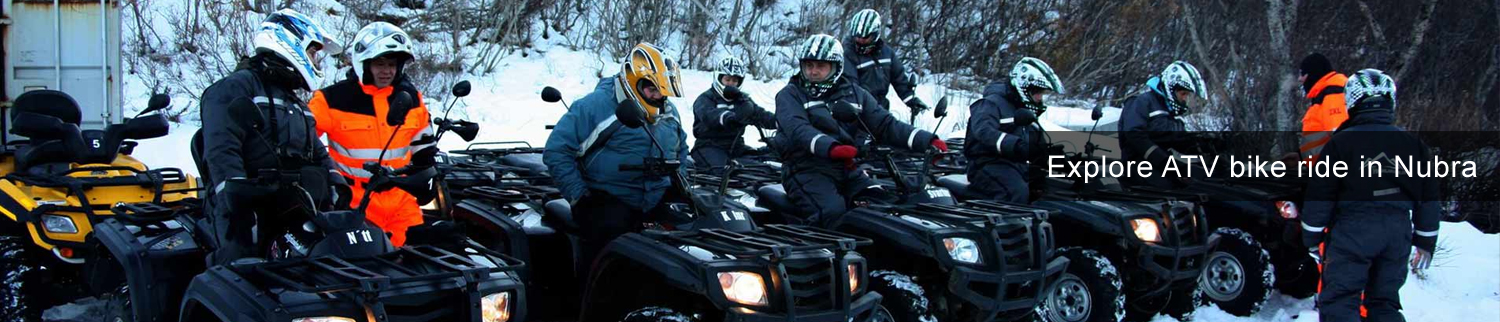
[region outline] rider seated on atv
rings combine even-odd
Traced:
[[[695,117],[693,135],[697,139],[691,152],[695,165],[701,168],[716,168],[724,166],[732,160],[746,156],[759,156],[767,153],[762,149],[752,149],[745,145],[743,139],[745,127],[753,125],[765,129],[775,129],[777,124],[774,115],[760,106],[740,91],[738,87],[743,84],[747,70],[745,64],[739,58],[727,57],[719,62],[712,88],[699,95],[693,106]]]
[[[1051,67],[1041,60],[1027,56],[1016,64],[1010,74],[1010,83],[994,83],[986,87],[983,98],[970,106],[970,117],[963,151],[970,164],[966,175],[970,183],[969,190],[974,196],[992,200],[1024,204],[1030,202],[1028,184],[1034,179],[1028,175],[1030,169],[1028,162],[1039,157],[1045,157],[1047,143],[1043,131],[1033,123],[1047,108],[1042,98],[1051,93],[1063,93],[1064,86]]]
[[[1194,159],[1182,159],[1183,154],[1197,153],[1192,147],[1194,138],[1186,132],[1186,125],[1180,118],[1188,114],[1195,101],[1207,100],[1207,88],[1201,75],[1193,65],[1182,61],[1176,61],[1168,66],[1159,76],[1149,79],[1145,85],[1150,89],[1127,100],[1124,105],[1120,119],[1120,131],[1122,155],[1126,162],[1144,161],[1152,163],[1154,169],[1164,169],[1168,161],[1175,159],[1179,168],[1191,163]],[[1191,183],[1188,177],[1166,177],[1159,174],[1148,177],[1138,177],[1122,178],[1127,184],[1151,186],[1161,188],[1179,188]]]
[[[896,119],[867,92],[843,75],[843,46],[833,36],[818,34],[808,38],[799,49],[800,70],[776,96],[777,108],[776,116],[784,134],[777,148],[786,162],[783,175],[789,201],[798,209],[802,209],[808,222],[825,228],[834,227],[849,209],[850,200],[892,202],[897,198],[856,168],[855,159],[866,138],[877,138],[887,145],[913,149],[926,149],[928,145],[946,153],[946,144],[931,133],[917,129]],[[853,105],[855,122],[841,122],[834,117],[835,104]]]
[[[276,232],[290,223],[282,222],[287,214],[317,209],[302,209],[303,202],[289,202],[311,198],[321,207],[331,204],[339,196],[330,184],[342,184],[342,177],[330,172],[331,161],[324,146],[315,135],[315,119],[294,92],[320,84],[323,77],[319,63],[324,53],[337,54],[342,49],[320,25],[301,14],[289,9],[283,9],[268,16],[253,37],[254,55],[241,61],[236,71],[211,85],[203,92],[200,109],[203,123],[201,139],[204,162],[199,167],[209,170],[201,175],[208,184],[206,211],[214,232],[216,248],[207,258],[210,265],[224,264],[243,257],[265,257],[261,246]],[[255,108],[237,109],[232,106],[247,104]],[[269,173],[298,175],[276,175],[272,178],[261,176]],[[290,189],[294,185],[303,189]]]
[[[399,28],[387,22],[373,22],[357,32],[351,45],[353,65],[346,79],[315,92],[309,106],[316,120],[318,134],[328,134],[329,153],[338,172],[353,183],[350,204],[341,204],[337,207],[356,207],[361,203],[367,188],[375,189],[365,213],[366,217],[389,235],[393,247],[405,245],[408,228],[423,223],[420,205],[430,202],[434,196],[430,187],[416,187],[419,197],[405,189],[384,189],[369,186],[373,174],[361,168],[364,163],[380,160],[381,165],[393,168],[412,167],[429,167],[435,164],[436,147],[435,134],[429,123],[430,116],[420,93],[405,75],[404,66],[413,59],[411,38]],[[392,93],[407,92],[417,102],[408,113],[402,127],[392,126],[386,120],[391,110]]]
[[[666,97],[681,97],[680,76],[675,60],[667,57],[655,46],[643,42],[635,46],[626,57],[619,75],[601,79],[595,91],[578,100],[558,122],[547,140],[543,159],[563,196],[571,205],[571,213],[579,230],[582,246],[578,262],[582,269],[591,265],[594,256],[616,237],[639,229],[653,217],[647,214],[662,214],[666,209],[664,200],[674,183],[670,172],[624,170],[622,166],[650,160],[687,162],[686,132],[682,128],[676,109]],[[625,126],[615,116],[619,108],[644,109],[646,123],[640,127]],[[680,167],[672,171],[687,171]]]

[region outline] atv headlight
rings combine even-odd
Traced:
[[[972,264],[977,264],[981,262],[979,247],[974,240],[966,238],[944,238],[943,243],[950,257],[956,261]]]
[[[482,322],[504,322],[508,321],[511,315],[510,308],[510,292],[501,292],[485,296],[481,299],[482,313]]]
[[[763,306],[767,304],[766,290],[763,277],[757,273],[742,271],[734,272],[721,272],[717,274],[718,279],[722,290],[728,300],[744,305]]]
[[[78,233],[78,230],[72,218],[66,216],[54,215],[42,215],[43,226],[46,231],[54,233]]]
[[[296,318],[291,321],[293,322],[355,322],[355,320],[350,318],[340,317],[306,317],[302,318]]]
[[[1297,219],[1300,215],[1300,214],[1295,203],[1291,201],[1276,201],[1275,204],[1282,218],[1287,219]]]
[[[1151,218],[1138,218],[1130,221],[1134,234],[1142,241],[1155,243],[1161,241],[1160,228],[1157,223],[1157,221]]]
[[[859,288],[861,279],[862,279],[862,274],[860,274],[860,266],[855,263],[851,263],[847,265],[848,277],[850,288],[850,293],[853,294],[857,292]]]

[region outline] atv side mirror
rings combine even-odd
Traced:
[[[1093,108],[1091,114],[1091,120],[1097,121],[1101,119],[1103,116],[1103,107],[1102,105],[1098,105]]]
[[[830,103],[830,110],[834,119],[835,119],[841,122],[856,122],[859,118],[860,109],[856,107],[853,104],[840,100]]]
[[[1029,126],[1037,121],[1037,116],[1033,110],[1027,108],[1017,109],[1014,119],[1015,123],[1020,126],[1024,127]]]
[[[742,91],[736,86],[725,86],[722,90],[722,95],[726,100],[733,101],[737,101],[744,96]]]
[[[627,100],[625,103],[618,104],[615,112],[618,121],[623,125],[630,128],[638,128],[642,126],[646,123],[646,111],[634,100]]]
[[[470,94],[471,90],[471,85],[469,81],[465,80],[454,85],[452,89],[452,95],[455,97],[464,97]]]
[[[947,112],[949,99],[946,95],[939,100],[934,109],[934,117],[940,118],[948,116]]]
[[[237,124],[246,129],[259,128],[264,127],[267,122],[266,116],[262,114],[259,107],[249,98],[244,98],[233,101],[228,107],[230,116]]]
[[[391,126],[399,126],[404,125],[408,114],[415,104],[412,95],[405,91],[398,91],[390,96],[389,110],[386,116],[386,123]]]
[[[549,103],[553,103],[558,102],[562,99],[560,91],[553,87],[548,86],[543,88],[541,95],[542,100]]]
[[[146,109],[143,110],[136,115],[136,117],[152,112],[162,110],[170,106],[170,97],[165,94],[158,93],[151,96]]]

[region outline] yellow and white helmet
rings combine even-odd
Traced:
[[[655,46],[648,43],[640,43],[630,50],[624,60],[621,71],[618,76],[626,100],[633,100],[646,111],[648,121],[654,122],[656,114],[666,107],[666,97],[683,97],[680,81],[680,71],[676,61],[667,56]],[[665,97],[661,100],[653,100],[647,99],[641,95],[641,89],[646,85],[652,85]]]

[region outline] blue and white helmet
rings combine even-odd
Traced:
[[[1051,67],[1042,60],[1031,57],[1025,57],[1014,66],[1010,74],[1010,83],[1020,96],[1026,108],[1033,110],[1038,114],[1045,112],[1046,107],[1044,102],[1033,100],[1031,96],[1033,90],[1042,89],[1060,94],[1065,93],[1064,85]]]
[[[1166,68],[1160,75],[1160,79],[1171,114],[1179,116],[1189,113],[1188,103],[1180,100],[1173,94],[1173,90],[1186,90],[1192,92],[1202,100],[1207,101],[1207,90],[1205,82],[1201,74],[1192,64],[1182,61],[1175,61]]]
[[[725,86],[720,79],[724,76],[731,76],[738,77],[743,81],[748,73],[748,69],[745,63],[736,57],[731,56],[721,59],[715,69],[715,76],[712,83],[712,89],[723,98],[723,90]]]
[[[305,88],[310,90],[322,85],[324,75],[320,63],[322,57],[342,53],[342,48],[326,30],[306,16],[291,9],[282,9],[267,16],[254,36],[252,41],[256,52],[271,52],[284,59],[303,76]],[[307,50],[315,45],[322,49],[314,56],[309,56]]]
[[[1345,86],[1347,105],[1351,111],[1359,107],[1362,101],[1376,97],[1384,97],[1391,101],[1391,109],[1395,108],[1397,86],[1393,79],[1382,71],[1375,69],[1363,69],[1349,76]]]

